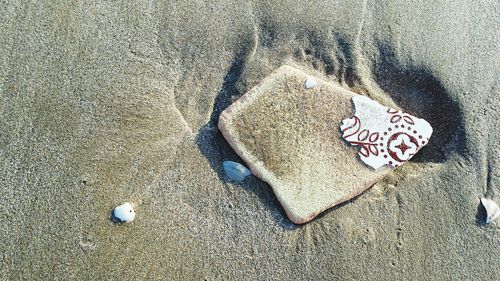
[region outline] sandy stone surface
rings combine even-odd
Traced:
[[[308,222],[321,212],[356,196],[371,186],[389,172],[389,168],[374,169],[361,162],[358,155],[358,148],[349,145],[341,136],[339,127],[343,119],[354,114],[351,97],[358,94],[316,78],[317,84],[314,88],[307,89],[304,85],[309,75],[295,68],[285,65],[275,71],[221,113],[218,125],[223,135],[239,156],[248,164],[254,175],[269,183],[286,212],[291,221],[299,224]]]

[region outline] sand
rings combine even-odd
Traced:
[[[480,196],[500,201],[498,139],[500,135],[498,90],[500,7],[499,1],[321,1],[315,2],[277,1],[179,1],[149,2],[109,1],[78,3],[43,1],[28,5],[13,0],[2,4],[0,15],[0,280],[287,280],[494,280],[500,277],[500,223],[481,224]],[[239,160],[219,133],[216,122],[220,112],[269,73],[286,62],[386,104],[427,119],[435,129],[430,143],[418,155],[355,200],[325,213],[319,218],[298,228],[288,220],[269,186],[254,178],[237,185],[224,178],[222,160]],[[136,219],[125,225],[112,224],[109,219],[113,207],[127,201],[135,203]]]

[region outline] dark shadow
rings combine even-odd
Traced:
[[[338,49],[337,52],[337,58],[339,62],[339,68],[340,70],[338,76],[339,77],[346,82],[349,87],[353,87],[358,80],[354,66],[355,64],[354,60],[353,51],[352,53],[353,48],[350,43],[346,40],[344,36],[338,33],[335,33],[334,36],[336,40],[336,44]]]
[[[478,226],[482,226],[487,225],[486,221],[487,217],[487,212],[485,208],[481,202],[480,201],[477,207],[476,218],[476,223]]]
[[[317,60],[321,62],[325,70],[325,75],[331,75],[337,78],[339,82],[345,82],[350,88],[360,81],[355,70],[355,60],[353,52],[353,46],[348,41],[345,36],[337,32],[332,33],[333,41],[331,39],[329,33],[325,34],[315,31],[309,31],[308,36],[308,40],[311,47],[304,50],[307,55],[312,54]]]
[[[374,68],[374,77],[380,88],[390,95],[395,102],[406,112],[428,121],[434,129],[428,145],[424,147],[411,160],[417,162],[430,162],[443,163],[453,151],[464,152],[466,136],[463,126],[463,113],[459,105],[447,91],[441,82],[433,75],[431,71],[422,66],[402,65],[398,63],[394,50],[387,43],[377,42],[378,58],[373,62]]]
[[[311,46],[312,50],[309,49],[308,52],[312,54],[316,59],[320,61],[323,65],[326,75],[332,75],[337,74],[337,78],[340,79],[339,72],[338,64],[335,60],[333,56],[329,55],[328,48],[324,39],[321,38],[323,37],[318,31],[310,31],[308,34],[308,40]]]
[[[126,223],[122,221],[114,215],[114,209],[110,211],[108,218],[111,223],[116,224],[122,224]]]
[[[226,183],[230,182],[235,185],[240,186],[243,190],[256,194],[263,203],[270,211],[273,217],[279,225],[288,230],[296,229],[296,225],[289,221],[284,210],[268,184],[253,176],[249,177],[242,182],[235,182],[230,180],[223,171],[222,161],[229,160],[244,164],[244,161],[238,156],[227,142],[221,133],[218,128],[218,120],[221,113],[226,108],[243,94],[237,91],[236,83],[239,81],[245,66],[245,62],[248,52],[246,49],[236,54],[232,64],[224,79],[222,87],[215,100],[210,121],[203,126],[196,137],[195,141],[200,151],[209,162],[211,166],[216,172],[220,180]],[[246,44],[248,47],[252,44]]]
[[[278,31],[277,30],[277,26],[275,22],[271,19],[269,18],[265,18],[260,22],[259,26],[260,32],[259,41],[260,45],[264,48],[271,48],[274,46]]]

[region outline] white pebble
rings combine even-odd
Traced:
[[[126,203],[116,207],[113,212],[113,216],[122,222],[131,222],[135,217],[135,211],[134,211],[132,206],[130,203],[126,202]]]
[[[309,89],[315,87],[317,83],[315,79],[312,77],[308,77],[307,80],[306,80],[304,85],[306,89]]]
[[[481,202],[487,212],[486,223],[490,223],[494,220],[500,216],[500,208],[493,200],[485,198],[481,198]]]
[[[231,180],[239,182],[242,181],[251,174],[250,170],[249,170],[244,166],[239,163],[231,161],[223,161],[223,167],[226,173],[226,174]]]

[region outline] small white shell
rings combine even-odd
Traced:
[[[486,221],[486,223],[490,223],[494,220],[500,216],[500,209],[499,207],[493,200],[485,198],[481,198],[481,202],[485,209],[487,214]]]
[[[134,211],[132,206],[130,203],[126,202],[126,203],[116,207],[113,212],[113,216],[122,222],[131,222],[135,217],[135,211]]]
[[[223,161],[223,167],[227,176],[232,180],[237,181],[242,181],[247,177],[252,174],[249,169],[239,163],[231,161]]]
[[[317,83],[315,79],[312,77],[308,77],[306,81],[305,82],[304,86],[307,90],[308,89],[315,87]]]

